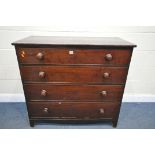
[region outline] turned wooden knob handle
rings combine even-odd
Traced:
[[[45,72],[41,71],[39,73],[39,78],[45,78]]]
[[[47,95],[47,91],[46,90],[42,90],[41,92],[41,96],[46,96]]]
[[[110,76],[110,74],[106,72],[103,74],[104,79],[105,78],[109,78]]]
[[[100,108],[99,111],[101,114],[105,114],[103,113],[105,112],[103,108]]]
[[[36,57],[37,59],[42,60],[44,56],[44,54],[40,52],[36,55]]]
[[[106,54],[105,57],[106,60],[111,61],[113,57],[112,58],[112,54]]]
[[[103,96],[107,96],[107,91],[102,91],[101,94]]]
[[[43,111],[44,113],[48,113],[48,108],[44,108]]]

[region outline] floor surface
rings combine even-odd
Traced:
[[[0,103],[0,128],[2,129],[113,129],[112,124],[107,122],[108,123],[90,124],[66,124],[46,123],[36,123],[34,127],[32,128],[29,125],[29,123],[25,103]],[[118,124],[116,129],[154,129],[155,127],[155,103],[122,103],[121,109],[119,117]]]

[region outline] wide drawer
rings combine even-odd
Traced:
[[[49,84],[25,84],[24,86],[26,97],[29,101],[44,100],[87,100],[91,101],[95,100],[100,101],[120,101],[122,98],[124,87],[123,85],[65,85],[53,84],[55,85]]]
[[[132,50],[130,49],[83,49],[55,48],[18,48],[17,46],[17,51],[18,59],[21,64],[97,64],[125,66],[128,66],[129,64],[132,52]]]
[[[112,118],[115,114],[117,109],[120,105],[118,103],[114,102],[115,103],[111,102],[30,102],[28,105],[29,110],[29,114],[31,118],[36,117],[45,117],[60,118],[58,119],[65,118],[80,118],[84,119],[99,118]]]
[[[128,68],[122,67],[96,67],[94,66],[90,67],[78,66],[80,67],[74,66],[75,67],[69,66],[71,67],[65,66],[22,66],[20,67],[22,76],[24,82],[74,82],[93,83],[113,84],[120,84],[125,83],[127,74]]]

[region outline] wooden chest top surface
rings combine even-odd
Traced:
[[[80,46],[96,46],[113,47],[136,47],[136,45],[122,39],[117,37],[71,37],[49,36],[32,36],[25,38],[12,43],[12,45],[33,45],[33,46],[37,45],[54,46],[52,45],[58,46],[56,45],[69,46],[77,45]]]

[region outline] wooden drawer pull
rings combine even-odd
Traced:
[[[43,111],[44,113],[48,113],[48,108],[44,108]]]
[[[111,61],[113,57],[112,54],[107,54],[106,53],[105,58],[107,61]]]
[[[104,79],[105,78],[109,78],[110,76],[110,74],[106,72],[103,74]]]
[[[103,96],[107,96],[107,91],[102,91],[101,94]]]
[[[42,60],[44,58],[44,54],[40,52],[36,55],[36,57],[37,59]]]
[[[100,108],[99,111],[101,114],[105,114],[103,113],[105,112],[103,108]]]
[[[42,90],[41,92],[41,96],[46,96],[47,95],[47,91],[46,90]]]
[[[20,54],[23,59],[25,56],[25,51],[21,51],[21,54]]]
[[[39,78],[45,78],[45,72],[41,71],[40,73],[39,71]]]

